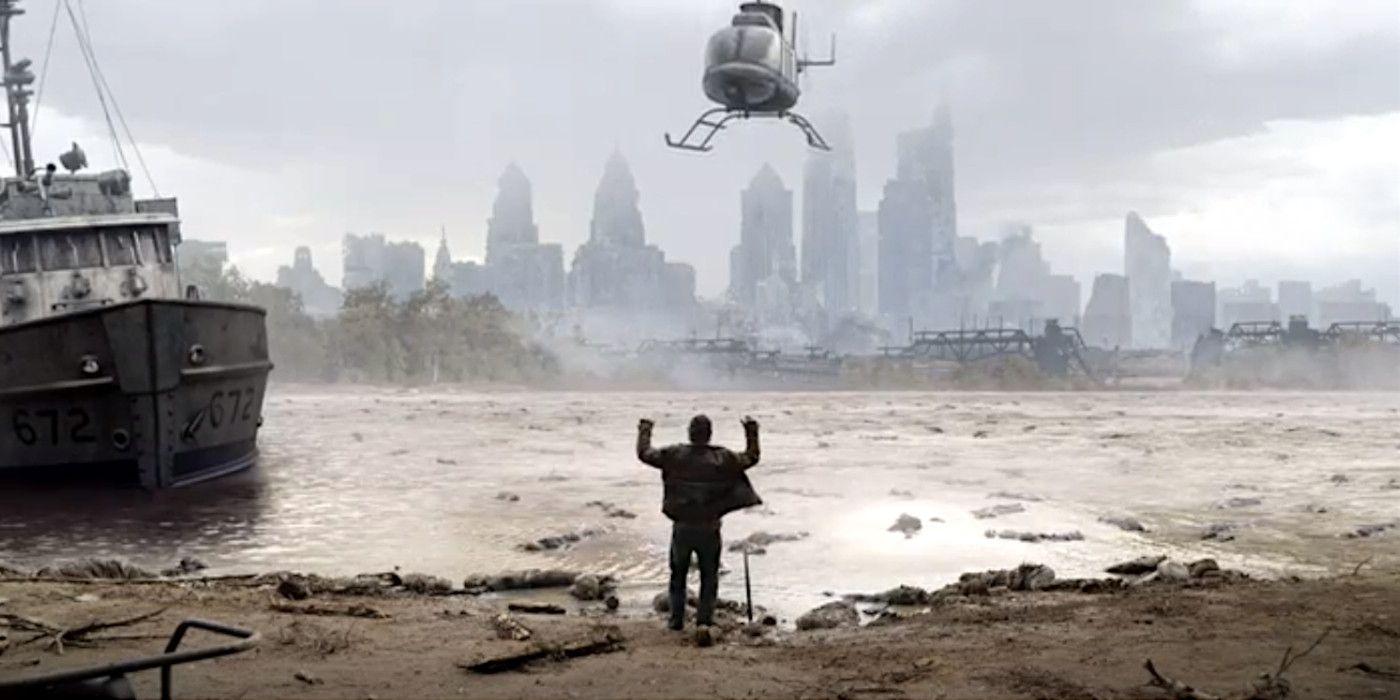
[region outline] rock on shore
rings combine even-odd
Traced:
[[[821,629],[829,629],[841,627],[853,627],[859,625],[859,614],[854,605],[846,601],[833,601],[805,613],[796,620],[796,628],[801,631]]]

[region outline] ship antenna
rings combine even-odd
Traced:
[[[26,12],[16,6],[19,0],[0,0],[0,61],[4,76],[0,80],[5,88],[7,107],[7,122],[2,126],[10,131],[12,151],[17,175],[22,178],[27,177],[34,169],[29,129],[28,100],[33,93],[29,89],[35,78],[29,68],[30,62],[27,58],[12,64],[10,33],[11,19]]]

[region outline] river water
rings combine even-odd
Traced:
[[[705,411],[716,423],[716,442],[742,448],[741,416],[753,414],[763,425],[763,461],[751,474],[766,506],[727,517],[724,534],[730,541],[754,532],[809,533],[805,540],[772,544],[751,562],[755,600],[791,613],[823,599],[823,593],[880,590],[902,583],[937,587],[965,571],[1034,561],[1051,565],[1061,576],[1092,575],[1113,559],[1154,551],[1205,557],[1260,573],[1316,574],[1348,568],[1367,556],[1400,564],[1400,529],[1362,540],[1341,537],[1361,524],[1400,521],[1400,393],[546,393],[275,387],[267,400],[260,467],[239,477],[166,493],[19,490],[8,484],[0,494],[0,561],[29,566],[86,556],[117,556],[152,568],[197,555],[216,573],[288,570],[343,574],[401,568],[451,577],[529,567],[563,567],[618,575],[629,598],[641,601],[663,586],[668,525],[660,512],[659,476],[632,456],[637,418],[656,419],[658,441],[681,440],[689,415]],[[589,527],[605,531],[561,551],[519,552],[519,543]],[[1027,543],[985,537],[987,529],[1082,533],[1084,541]],[[726,554],[722,596],[742,597],[741,556]],[[1098,520],[1110,516],[1135,516],[1150,532],[1130,534]],[[1200,534],[1213,522],[1236,526],[1233,542],[1202,541]],[[1020,502],[1025,512],[978,520],[972,510]],[[923,529],[909,537],[887,529],[903,513],[919,518]],[[635,513],[636,519],[610,518],[588,502],[602,500]]]

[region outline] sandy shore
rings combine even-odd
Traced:
[[[511,614],[532,633],[529,641],[500,640],[493,621],[507,602],[459,595],[317,595],[295,603],[278,595],[275,582],[252,585],[249,581],[148,583],[9,581],[0,583],[0,636],[0,681],[155,653],[179,620],[195,616],[256,629],[263,639],[252,653],[179,667],[174,674],[176,698],[397,698],[401,697],[544,698],[1149,698],[1170,696],[1148,685],[1143,661],[1150,657],[1162,673],[1216,694],[1241,698],[1258,674],[1276,671],[1288,647],[1301,652],[1326,632],[1323,641],[1284,674],[1297,698],[1400,698],[1400,678],[1354,669],[1360,663],[1381,671],[1400,672],[1400,572],[1362,568],[1360,574],[1316,580],[1218,582],[1207,585],[1154,583],[1105,593],[992,591],[991,595],[957,596],[922,609],[903,609],[901,619],[877,626],[801,632],[783,627],[761,630],[731,624],[714,647],[698,648],[693,635],[668,632],[658,616],[610,614],[600,603],[560,615]],[[622,640],[618,650],[565,661],[539,660],[521,670],[481,675],[463,666],[545,645],[596,639],[607,632]],[[120,619],[163,610],[146,622],[93,634],[91,647],[68,643],[62,656],[17,626],[14,615],[68,630],[90,622]],[[156,697],[158,673],[135,676],[138,697]],[[371,616],[308,614],[312,610]],[[208,637],[191,637],[191,644],[213,643]]]

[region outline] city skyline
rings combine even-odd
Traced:
[[[808,149],[786,126],[757,123],[736,126],[714,152],[700,157],[668,151],[660,139],[705,104],[697,83],[705,39],[735,11],[729,0],[669,5],[622,0],[504,4],[424,0],[394,8],[394,23],[372,2],[325,12],[307,3],[99,3],[87,8],[96,47],[162,194],[179,195],[189,236],[229,241],[230,258],[252,277],[269,281],[300,244],[327,261],[346,231],[383,231],[433,249],[445,224],[454,250],[481,251],[496,178],[511,159],[534,176],[537,224],[569,251],[586,239],[593,174],[602,158],[620,146],[648,189],[644,208],[653,242],[697,269],[699,291],[713,297],[728,281],[724,251],[737,240],[735,189],[766,161],[789,183],[798,184]],[[988,240],[1008,221],[1033,224],[1051,265],[1084,285],[1118,258],[1123,214],[1136,210],[1173,241],[1174,259],[1188,279],[1310,279],[1323,286],[1359,276],[1393,303],[1400,302],[1400,187],[1400,60],[1400,27],[1391,2],[1356,0],[1343,12],[1320,0],[1290,3],[1288,13],[1250,2],[1164,2],[1145,7],[1115,2],[1013,3],[806,0],[800,9],[811,37],[840,34],[842,63],[805,81],[804,109],[821,129],[834,109],[850,114],[858,169],[858,208],[875,209],[881,184],[895,172],[891,135],[923,123],[945,93],[958,126],[958,234]],[[36,153],[48,160],[78,140],[98,169],[111,166],[103,122],[80,60],[53,64],[36,131]],[[15,37],[18,55],[42,58],[45,34],[39,29]],[[28,0],[31,21],[43,22],[52,2]],[[168,109],[171,86],[180,87],[179,109]],[[598,51],[597,35],[623,37]],[[172,23],[183,32],[150,31]]]

